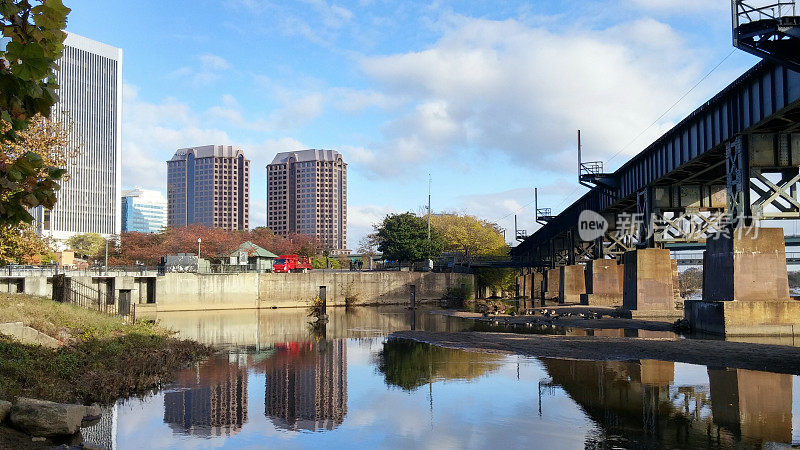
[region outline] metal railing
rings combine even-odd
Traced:
[[[103,313],[120,317],[127,321],[131,322],[135,321],[134,312],[131,307],[130,291],[118,297],[115,293],[114,285],[104,282],[99,282],[95,284],[87,284],[63,274],[53,275],[53,282],[52,299],[58,302],[71,304]]]
[[[55,275],[64,274],[71,276],[156,276],[159,272],[158,266],[146,266],[142,265],[128,266],[110,266],[107,268],[100,266],[89,267],[80,269],[70,268],[60,268],[55,265],[37,266],[7,265],[0,268],[0,276],[41,276],[50,277]]]
[[[739,24],[760,20],[771,19],[779,19],[783,17],[796,15],[796,2],[793,0],[772,1],[756,0],[736,0],[736,14],[738,18]]]
[[[580,167],[581,172],[580,173],[581,176],[587,175],[589,176],[603,174],[603,161],[593,161],[591,162],[581,162]]]

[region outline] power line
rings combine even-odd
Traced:
[[[611,161],[622,153],[626,149],[635,142],[645,133],[656,124],[681,102],[724,63],[737,50],[734,48],[718,63],[679,98],[665,111],[649,125],[638,134],[629,142],[609,158],[607,162]],[[532,201],[494,221],[495,223],[505,219],[521,211],[535,202]],[[578,191],[579,186],[575,186],[568,194],[566,194],[556,206],[557,208],[564,204],[573,195]]]
[[[607,161],[608,163],[620,154],[663,118],[667,114],[692,92],[730,57],[736,50],[735,48],[716,65],[686,92],[655,120],[648,126],[644,129],[634,138],[609,158]]]

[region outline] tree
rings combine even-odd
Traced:
[[[83,234],[75,235],[67,239],[66,243],[69,248],[88,258],[99,258],[103,253],[104,255],[106,240],[100,234],[94,233],[87,233]]]
[[[20,134],[36,116],[49,117],[51,108],[58,99],[55,72],[58,68],[56,61],[62,56],[67,13],[71,10],[65,7],[60,0],[39,0],[35,7],[30,0],[0,0],[0,24],[4,38],[8,40],[4,50],[0,50],[0,141],[3,147],[0,157],[0,225],[15,225],[33,220],[27,209],[40,206],[52,209],[56,200],[55,193],[60,187],[58,181],[67,173],[63,167],[48,164],[45,158],[33,151],[22,152],[10,156],[6,154],[10,143],[20,143]]]
[[[690,298],[696,294],[702,292],[703,284],[703,270],[697,267],[691,267],[678,274],[679,289],[681,297],[686,299]]]
[[[52,249],[52,244],[49,239],[38,236],[32,226],[26,224],[14,227],[8,226],[0,226],[0,265],[11,264],[40,264],[50,262],[55,258]]]
[[[516,270],[512,268],[480,268],[475,270],[475,278],[478,285],[489,287],[494,293],[499,293],[512,291],[515,287],[516,281]]]
[[[499,256],[506,255],[509,250],[504,238],[497,225],[468,215],[448,214],[431,215],[431,225],[433,229],[440,233],[445,242],[445,251],[460,251],[469,256]]]
[[[381,224],[375,226],[375,233],[378,250],[383,253],[385,259],[409,262],[431,259],[440,255],[445,245],[444,241],[437,231],[432,230],[430,241],[427,236],[427,221],[411,213],[407,212],[402,214],[387,215]]]

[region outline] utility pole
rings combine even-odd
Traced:
[[[430,243],[431,235],[431,190],[432,178],[429,172],[429,181],[428,204],[428,209],[427,232],[427,238]]]

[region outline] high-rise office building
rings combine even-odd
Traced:
[[[279,153],[267,167],[267,226],[277,234],[282,235],[297,233],[316,236],[322,244],[335,252],[343,252],[347,247],[347,165],[340,154],[333,150],[308,150]]]
[[[167,227],[167,201],[164,197],[161,192],[157,191],[137,188],[137,189],[123,191],[122,196],[122,231],[130,231],[148,233],[158,232]]]
[[[195,224],[201,224],[211,227],[232,230],[247,230],[249,226],[249,162],[240,148],[232,146],[209,145],[198,147],[179,149],[168,163],[168,227],[179,227]]]
[[[40,207],[33,210],[37,232],[63,241],[74,235],[92,232],[107,236],[119,234],[121,230],[121,146],[122,80],[122,50],[69,32],[64,43],[63,57],[57,62],[61,69],[55,73],[59,84],[59,101],[52,109],[51,117],[56,120],[62,120],[70,125],[70,145],[77,147],[81,153],[66,166],[71,177],[57,193],[57,201],[52,211]]]

